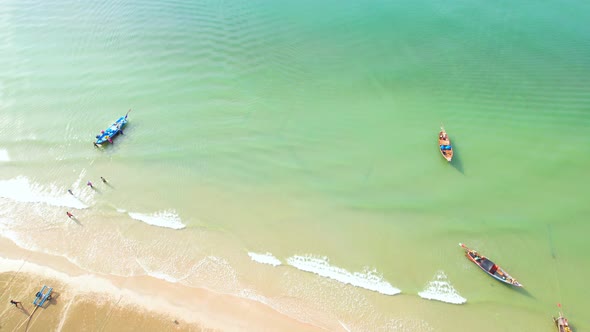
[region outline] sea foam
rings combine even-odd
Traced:
[[[168,228],[175,229],[182,229],[186,227],[182,222],[181,218],[178,215],[174,210],[168,210],[156,212],[152,214],[145,214],[134,212],[129,212],[128,215],[132,218],[146,223],[150,225]]]
[[[321,276],[335,280],[345,284],[349,284],[358,287],[381,293],[387,295],[394,295],[402,292],[383,279],[382,275],[373,270],[367,268],[362,272],[350,272],[344,269],[330,265],[327,257],[317,257],[308,255],[304,256],[295,255],[287,259],[288,264],[300,270],[317,274]]]
[[[11,160],[9,156],[8,151],[4,149],[0,149],[0,162],[7,162]]]
[[[153,273],[148,273],[149,276],[172,283],[177,283],[178,281],[179,280],[167,274],[159,272],[151,272]]]
[[[450,283],[446,274],[442,271],[438,271],[435,275],[434,280],[430,281],[427,285],[424,291],[417,293],[420,297],[431,300],[436,300],[448,303],[455,304],[461,304],[466,302],[466,299],[460,296],[453,286]]]
[[[350,332],[352,332],[352,330],[341,321],[339,319],[338,321],[340,324],[345,330],[345,331]]]
[[[252,260],[259,263],[266,264],[274,266],[278,266],[282,264],[281,261],[274,256],[270,253],[260,254],[258,253],[248,252],[248,254]]]
[[[53,186],[47,187],[31,182],[26,176],[20,176],[13,179],[0,181],[0,197],[10,199],[18,202],[33,203],[44,203],[52,206],[65,207],[69,207],[79,209],[87,208],[88,206],[80,201],[75,197],[67,193],[65,189]]]

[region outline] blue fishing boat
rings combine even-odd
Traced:
[[[123,127],[127,124],[128,120],[127,119],[128,115],[131,110],[129,110],[126,115],[119,118],[110,126],[106,130],[102,130],[100,134],[96,136],[96,141],[94,142],[94,146],[97,147],[101,146],[101,144],[108,142],[112,144],[114,137],[118,135],[119,133],[123,134]]]
[[[48,287],[44,285],[40,291],[36,293],[34,302],[33,303],[35,306],[42,307],[46,301],[51,300],[51,294],[53,289],[52,287]]]

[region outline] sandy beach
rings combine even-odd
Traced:
[[[0,316],[0,329],[18,331],[154,331],[317,331],[326,329],[300,322],[278,312],[260,302],[159,280],[148,276],[143,276],[127,278],[89,274],[62,258],[23,250],[3,239],[0,243],[0,283],[2,290],[0,301],[3,307]],[[53,299],[37,309],[32,303],[35,294],[44,284],[53,287]],[[22,301],[22,307],[16,308],[9,300]],[[338,326],[325,326],[332,331]]]

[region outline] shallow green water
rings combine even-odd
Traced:
[[[162,273],[191,275],[182,264],[166,266],[150,248],[179,256],[186,265],[205,254],[227,258],[240,278],[266,296],[290,294],[361,329],[448,331],[458,319],[466,324],[489,323],[490,330],[505,330],[518,319],[520,330],[549,330],[555,302],[562,302],[575,328],[590,327],[585,279],[590,273],[590,265],[585,258],[589,188],[586,172],[590,161],[590,56],[589,3],[581,1],[539,3],[523,2],[370,1],[366,2],[311,2],[235,1],[106,1],[95,3],[7,1],[0,8],[0,147],[9,157],[0,164],[0,181],[24,176],[41,186],[71,187],[75,183],[92,207],[79,213],[97,222],[94,231],[112,231]],[[356,272],[369,265],[406,295],[392,297],[340,288],[329,294],[320,277],[289,269],[289,282],[282,281],[284,267],[269,269],[250,264],[246,251],[271,252],[282,260],[293,255],[326,255],[332,264]],[[528,294],[519,293],[493,282],[463,258],[457,242],[464,242],[490,256],[527,286]],[[439,269],[469,303],[462,307],[416,300],[417,294]],[[188,228],[178,231],[138,228],[127,216],[114,213],[114,208],[149,213],[173,208]],[[127,134],[102,152],[92,149],[93,136],[132,107]],[[456,157],[450,166],[437,153],[436,136],[443,123],[454,143]],[[96,180],[103,175],[115,186],[94,197],[83,190],[86,179]],[[45,250],[73,257],[86,267],[104,272],[122,268],[94,265],[65,246]],[[16,220],[7,228],[21,236],[22,246],[34,241],[23,221]],[[34,211],[52,223],[63,210],[36,206]],[[3,198],[3,208],[31,210],[7,198]],[[84,242],[93,232],[81,235],[68,227],[67,234]],[[370,317],[357,311],[359,305],[381,314]],[[488,310],[506,316],[506,321],[485,315]],[[389,324],[396,319],[407,319],[405,327]],[[195,276],[195,284],[208,284],[209,279]],[[338,298],[363,298],[337,305]],[[108,245],[98,241],[88,244],[107,250]],[[308,288],[293,288],[304,280],[311,282]],[[428,323],[412,325],[417,318]]]

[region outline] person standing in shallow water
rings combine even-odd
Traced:
[[[102,182],[106,184],[107,182],[107,180],[105,178],[101,176],[100,179],[101,177]]]
[[[88,181],[87,184],[90,188],[94,189],[93,185],[91,181]]]
[[[68,193],[72,195],[73,195],[73,191],[72,193],[71,189],[68,189]]]

